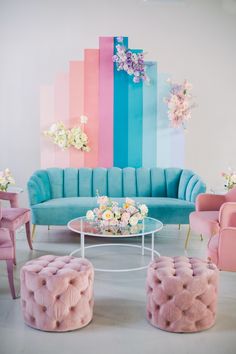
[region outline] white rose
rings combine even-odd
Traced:
[[[135,216],[130,217],[129,222],[131,226],[134,226],[138,224],[139,219],[134,215]]]
[[[139,205],[139,207],[140,211],[143,216],[146,215],[147,215],[148,211],[148,209],[146,205],[144,204],[143,204]]]
[[[88,121],[88,117],[84,115],[82,115],[81,114],[80,119],[81,124],[86,124]]]
[[[86,214],[86,218],[91,221],[95,219],[94,218],[95,216],[93,211],[92,210],[88,210]]]

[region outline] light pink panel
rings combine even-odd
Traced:
[[[99,87],[99,141],[98,145],[99,151],[99,167],[113,167],[113,83],[114,71],[112,57],[114,53],[114,37],[100,37],[99,40],[100,56],[100,60],[99,64],[100,68]]]
[[[69,65],[69,123],[71,128],[75,126],[80,124],[80,116],[84,114],[84,61],[71,61]],[[70,149],[70,167],[74,167],[76,168],[84,166],[84,152],[79,151],[72,147]]]
[[[99,121],[99,49],[85,49],[84,76],[84,113],[88,118],[88,122],[85,128],[87,134],[89,139],[89,144],[91,148],[90,152],[85,154],[85,167],[98,167],[98,143]]]
[[[43,135],[43,132],[49,128],[51,124],[55,122],[54,113],[54,86],[46,85],[40,87],[40,140],[41,154],[40,158],[41,162],[41,168],[47,168],[55,166],[55,151],[54,146],[48,138]]]
[[[55,83],[55,121],[61,121],[65,124],[66,128],[69,128],[69,75],[66,73],[61,73],[57,75]],[[55,145],[55,162],[57,167],[69,167],[69,149],[68,149],[64,151],[62,149]]]

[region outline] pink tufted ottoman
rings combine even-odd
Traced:
[[[216,314],[217,293],[218,285],[218,268],[213,264],[196,258],[178,257],[160,257],[149,264],[147,279],[147,319],[153,325],[163,330],[174,332],[195,332],[204,330],[214,325]]]
[[[26,263],[22,268],[20,273],[21,283],[21,302],[25,323],[30,326],[42,330],[60,332],[74,330],[85,326],[92,320],[93,312],[93,290],[94,270],[92,265],[88,260],[67,256],[60,257],[51,255],[47,255],[33,260]]]

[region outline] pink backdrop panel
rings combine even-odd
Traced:
[[[69,65],[69,122],[70,128],[80,124],[80,116],[84,114],[84,61],[71,61]],[[75,149],[75,148],[71,147],[69,153],[70,163],[70,167],[80,168],[84,166],[84,152]]]
[[[49,128],[52,123],[54,123],[54,86],[50,85],[45,85],[40,87],[40,140],[41,154],[40,158],[41,162],[41,168],[47,168],[55,166],[55,151],[54,146],[48,138],[43,135],[43,132]]]
[[[99,121],[99,49],[85,49],[84,76],[84,113],[88,118],[88,122],[85,128],[87,134],[89,139],[89,144],[91,148],[90,152],[85,154],[85,167],[98,167],[98,143]]]
[[[98,144],[99,152],[99,166],[104,167],[113,167],[113,96],[114,92],[113,86],[114,84],[113,79],[114,75],[113,71],[114,71],[112,58],[114,51],[114,37],[99,37],[100,58],[99,63],[100,68],[99,87],[99,146]]]
[[[61,73],[57,75],[55,83],[55,121],[62,121],[65,125],[67,129],[69,126],[69,77],[68,73]],[[67,150],[63,151],[62,149],[55,145],[55,162],[57,167],[62,167],[60,168],[69,167],[69,150]]]

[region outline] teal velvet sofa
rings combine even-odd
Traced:
[[[159,219],[165,224],[189,224],[189,214],[195,210],[195,200],[198,194],[205,192],[205,185],[197,175],[190,170],[175,168],[168,168],[164,169],[160,168],[132,168],[128,167],[122,169],[114,167],[109,169],[103,168],[82,168],[78,169],[74,168],[51,168],[44,170],[38,170],[31,176],[28,182],[28,188],[29,198],[32,214],[32,225],[65,225],[72,219],[86,214],[87,210],[97,206],[96,195],[97,191],[102,195],[106,195],[122,204],[125,197],[129,197],[141,203],[145,203],[149,209],[149,216]]]

